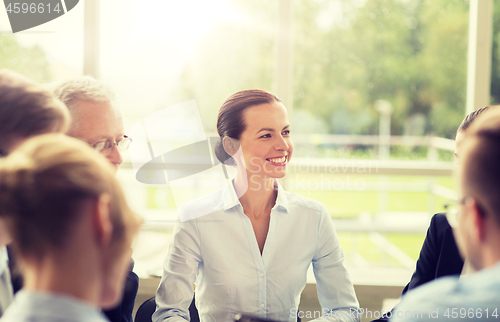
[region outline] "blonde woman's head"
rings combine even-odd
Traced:
[[[97,245],[102,267],[102,273],[106,278],[101,301],[103,307],[114,304],[119,296],[124,277],[130,261],[132,240],[137,233],[141,220],[127,205],[123,192],[115,177],[114,170],[108,161],[83,142],[60,134],[46,134],[29,139],[20,146],[7,157],[0,159],[0,216],[5,222],[13,238],[15,248],[25,266],[42,261],[46,257],[63,253],[66,246],[71,244],[83,223],[91,221],[89,233],[95,235],[97,240],[91,246]]]

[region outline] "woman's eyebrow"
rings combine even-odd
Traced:
[[[260,129],[257,133],[259,133],[263,131],[267,131],[274,132],[274,129],[270,128],[264,128]]]
[[[265,131],[274,132],[275,130],[271,128],[264,128],[260,129],[257,133],[259,133],[263,131]],[[284,130],[290,127],[290,125],[288,124],[281,130]]]

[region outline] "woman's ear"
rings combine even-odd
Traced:
[[[106,245],[110,243],[113,230],[113,226],[110,215],[111,199],[110,195],[108,193],[104,193],[100,195],[95,203],[93,216],[94,230],[96,235],[97,243],[100,245]]]
[[[239,149],[240,147],[239,141],[233,138],[231,138],[227,136],[225,136],[222,141],[223,147],[227,154],[231,156],[234,156]]]

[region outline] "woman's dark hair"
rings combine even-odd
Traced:
[[[216,157],[219,161],[228,165],[236,165],[235,161],[225,150],[222,143],[223,138],[227,136],[234,139],[239,140],[246,128],[246,124],[244,118],[244,111],[250,107],[263,104],[268,104],[281,101],[277,96],[269,92],[262,90],[244,90],[231,95],[222,105],[219,111],[217,122],[217,129],[220,139],[215,145],[214,149]]]

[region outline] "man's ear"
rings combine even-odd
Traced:
[[[225,136],[222,141],[222,142],[224,149],[228,155],[233,156],[239,150],[240,146],[239,141],[233,138],[231,138],[227,136]]]
[[[488,223],[487,222],[487,218],[484,214],[483,211],[475,199],[470,200],[472,201],[467,202],[465,206],[466,206],[470,216],[471,216],[471,227],[468,229],[471,229],[473,233],[473,237],[477,243],[484,243],[486,239],[486,232]]]
[[[95,203],[93,217],[93,221],[95,234],[98,245],[106,245],[110,243],[113,230],[113,225],[110,216],[111,196],[107,193],[102,193],[98,198]]]

